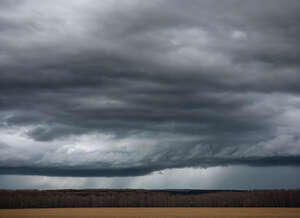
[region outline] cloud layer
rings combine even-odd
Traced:
[[[58,177],[36,176],[12,175],[0,175],[0,180],[1,188],[10,189],[98,189],[96,188],[105,189],[154,189],[292,189],[299,189],[300,172],[298,167],[264,167],[231,166],[227,167],[213,167],[205,169],[194,169],[190,168],[172,169],[155,172],[149,175],[134,177],[116,177],[112,178],[108,177]]]
[[[43,2],[35,0],[16,1],[1,1],[0,8],[0,174],[20,174],[62,176],[128,176],[145,175],[155,171],[174,168],[195,167],[205,167],[240,164],[257,166],[300,165],[300,75],[299,16],[300,4],[297,0],[285,2],[277,0],[251,1],[230,0],[225,2],[208,0],[200,1],[158,0],[147,2],[132,0],[119,1],[111,0],[104,1],[82,0],[66,1],[58,0]]]

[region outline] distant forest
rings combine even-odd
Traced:
[[[0,208],[61,208],[84,207],[300,207],[300,190],[252,190],[248,191],[226,190],[110,190],[102,189],[100,190],[0,190]]]

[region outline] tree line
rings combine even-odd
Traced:
[[[300,207],[300,190],[260,190],[238,191],[231,190],[227,191],[223,190],[202,191],[192,190],[185,191],[167,190],[0,190],[0,208],[61,208],[84,207]]]

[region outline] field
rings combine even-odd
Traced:
[[[0,218],[24,218],[22,217],[31,218],[261,218],[270,218],[274,217],[279,218],[300,218],[300,208],[71,208],[61,208],[59,209],[4,209],[0,210]]]

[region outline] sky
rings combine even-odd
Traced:
[[[0,0],[0,189],[111,188],[136,188],[159,189],[167,188],[202,189],[239,189],[300,188],[300,24],[300,0],[258,0],[155,0],[149,1],[127,0],[74,0],[70,1],[56,0],[47,1],[31,0]]]

